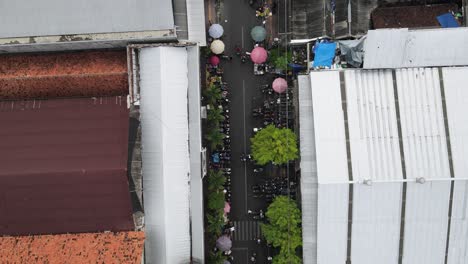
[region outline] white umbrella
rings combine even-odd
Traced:
[[[224,52],[225,47],[224,43],[220,40],[214,40],[211,44],[210,48],[213,53],[216,54],[220,54]]]
[[[220,38],[223,34],[224,32],[223,27],[219,24],[212,24],[210,27],[208,32],[211,37],[217,39],[215,38]]]

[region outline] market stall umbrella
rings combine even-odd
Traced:
[[[260,26],[255,26],[251,31],[251,36],[253,40],[257,42],[261,42],[265,40],[267,32],[266,31],[264,27]]]
[[[211,43],[210,50],[215,54],[220,54],[224,52],[225,45],[224,44],[221,40],[216,40]]]
[[[223,264],[230,264],[232,263],[226,260],[225,259]]]
[[[210,57],[210,64],[214,66],[217,66],[220,62],[220,60],[218,56],[214,56],[214,55]]]
[[[267,59],[268,55],[267,56],[267,51],[262,47],[257,47],[253,49],[250,55],[252,62],[257,63],[255,64],[260,64],[264,63]]]
[[[227,202],[225,202],[224,213],[229,213],[231,208],[229,203]]]
[[[232,242],[230,238],[228,236],[224,235],[219,238],[218,238],[216,242],[216,246],[219,250],[223,251],[227,251],[231,249],[232,247]]]
[[[209,35],[213,38],[219,38],[223,35],[224,31],[222,26],[219,24],[212,24],[209,29]]]
[[[281,78],[276,78],[273,82],[272,87],[274,91],[278,93],[282,93],[286,91],[288,87],[287,81],[285,79]]]

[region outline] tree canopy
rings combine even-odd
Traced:
[[[225,136],[223,136],[225,135],[218,130],[220,129],[215,128],[211,128],[205,136],[205,138],[210,144],[211,151],[217,148],[218,146],[222,146],[224,145],[223,140]]]
[[[225,118],[223,115],[223,111],[221,108],[215,107],[212,106],[211,108],[207,110],[207,118],[208,122],[211,127],[218,127],[220,122],[224,120]]]
[[[270,125],[256,133],[256,135],[251,139],[252,147],[252,155],[254,160],[260,165],[264,165],[270,162],[277,164],[284,164],[298,157],[297,138],[293,131],[287,128],[276,128],[274,125]]]
[[[209,173],[207,181],[208,183],[208,191],[213,192],[219,191],[223,190],[225,182],[226,182],[226,177],[224,176],[222,171],[218,170],[210,170]]]
[[[210,84],[207,88],[203,90],[203,95],[205,98],[207,103],[211,105],[217,105],[218,99],[219,101],[222,97],[222,92],[219,86],[214,84]]]
[[[301,219],[301,213],[294,200],[291,199],[286,196],[277,196],[267,209],[266,215],[268,222],[265,224],[261,224],[262,232],[268,243],[280,248],[280,254],[273,259],[277,261],[273,263],[300,263],[300,258],[295,255],[295,252],[298,247],[302,246],[302,232],[300,227]],[[296,257],[299,262],[296,262]]]

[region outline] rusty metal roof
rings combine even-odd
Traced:
[[[0,99],[27,99],[67,97],[85,97],[126,95],[128,92],[128,75],[127,70],[126,51],[118,51],[89,51],[81,52],[5,55],[0,56]]]
[[[0,120],[2,124],[0,132],[0,235],[53,234],[62,233],[95,232],[108,230],[117,231],[134,230],[127,177],[128,119],[128,111],[125,97],[105,97],[100,98],[40,100],[0,102]]]

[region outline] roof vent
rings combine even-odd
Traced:
[[[424,184],[426,181],[424,177],[420,177],[416,178],[416,183]]]
[[[363,181],[363,185],[364,184],[368,186],[372,186],[372,180],[368,179],[367,179]]]

